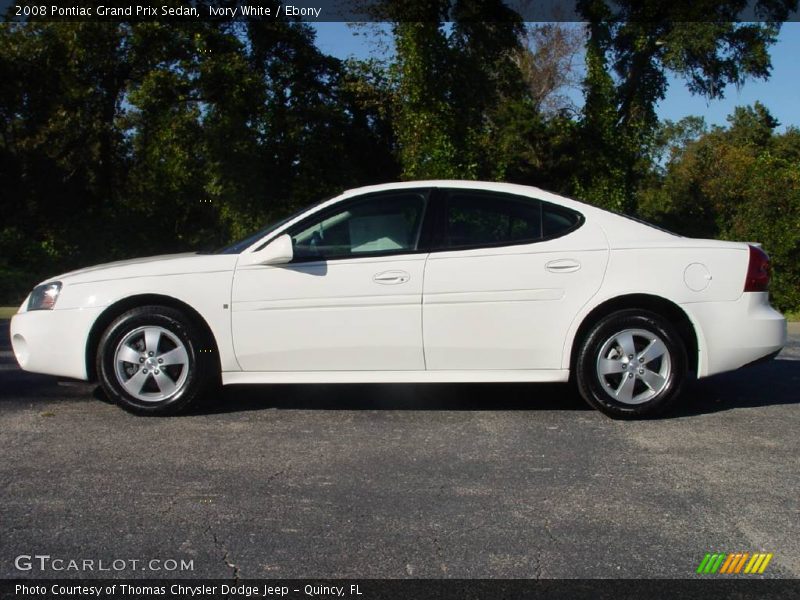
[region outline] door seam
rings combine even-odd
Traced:
[[[422,349],[423,365],[425,371],[428,371],[426,352],[426,346],[424,334],[424,300],[426,283],[427,279],[426,276],[428,261],[430,257],[430,253],[425,257],[425,262],[423,266],[422,279],[422,285],[420,297],[420,328]]]

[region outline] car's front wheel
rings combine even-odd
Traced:
[[[610,416],[626,418],[651,416],[666,410],[678,397],[687,373],[687,358],[685,346],[680,336],[670,322],[657,314],[642,310],[621,310],[602,319],[590,330],[581,347],[576,362],[576,376],[579,392],[589,404]]]
[[[121,315],[108,326],[99,343],[96,362],[99,381],[107,395],[125,409],[138,414],[168,415],[185,409],[202,396],[211,380],[214,370],[203,332],[179,310],[162,306],[145,306],[133,309]]]

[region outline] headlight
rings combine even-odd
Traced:
[[[54,307],[62,286],[62,282],[56,281],[36,286],[31,293],[28,303],[28,311],[39,310],[52,310]]]

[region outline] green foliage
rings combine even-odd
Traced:
[[[729,119],[729,128],[716,127],[674,149],[663,176],[650,181],[642,191],[641,215],[685,235],[760,242],[772,258],[774,269],[772,288],[773,302],[782,309],[797,309],[800,305],[800,132],[793,128],[782,134],[775,134],[777,122],[763,105],[757,103],[752,107],[738,107]]]
[[[360,77],[340,61],[317,51],[312,30],[300,22],[275,21],[245,24],[206,22],[176,26],[164,23],[36,23],[0,25],[0,176],[3,182],[0,269],[45,265],[48,273],[125,256],[217,247],[319,198],[350,186],[396,177],[399,171],[390,144],[386,144],[385,119],[362,100],[359,86],[352,83]]]
[[[588,202],[607,209],[628,213],[632,208],[628,181],[630,169],[637,159],[638,150],[632,142],[630,128],[620,127],[615,84],[607,64],[606,47],[610,42],[611,26],[606,20],[607,13],[604,9],[595,21],[589,24],[586,51],[586,63],[587,73],[584,82],[585,101],[580,131],[582,152],[578,162],[578,169],[573,182],[575,194]],[[592,11],[599,11],[599,7],[592,7]]]
[[[512,58],[513,52],[519,48],[522,31],[521,19],[498,0],[479,2],[475,0],[414,0],[401,4],[389,4],[389,13],[394,19],[393,27],[396,55],[391,68],[393,83],[391,97],[398,154],[405,179],[435,178],[488,179],[502,178],[511,159],[508,152],[513,124],[514,105],[525,102],[521,75]]]
[[[411,179],[469,177],[472,164],[457,154],[457,141],[454,136],[457,114],[449,102],[447,88],[440,80],[446,76],[448,46],[441,24],[437,21],[421,21],[417,22],[400,22],[395,25],[395,36],[398,59],[395,68],[395,76],[397,80],[395,129],[399,147],[399,155],[404,178]]]
[[[602,0],[579,0],[578,9],[588,22],[587,73],[584,88],[586,100],[582,123],[582,155],[577,166],[574,188],[578,196],[606,208],[631,212],[636,211],[636,191],[650,169],[658,124],[655,107],[665,96],[668,84],[667,75],[670,71],[686,80],[688,90],[711,99],[723,97],[726,84],[742,85],[748,78],[767,78],[771,68],[768,49],[775,41],[780,26],[771,21],[784,19],[797,2],[789,0],[759,4],[764,23],[736,23],[736,16],[742,8],[741,2],[734,0],[688,6],[684,3],[666,3],[659,0],[619,0],[613,3]],[[716,14],[719,20],[686,18],[694,7],[703,15]]]

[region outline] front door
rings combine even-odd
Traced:
[[[313,214],[287,230],[293,241],[294,260],[286,265],[237,267],[232,292],[232,327],[237,360],[244,371],[318,371],[419,370],[425,369],[422,344],[421,299],[426,253],[418,249],[429,193],[427,189],[410,189],[366,195],[343,201]]]

